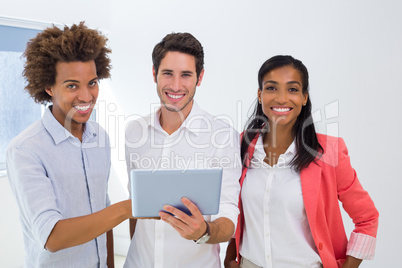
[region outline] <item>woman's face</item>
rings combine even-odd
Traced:
[[[307,103],[308,93],[303,94],[302,89],[303,87],[302,82],[302,78],[298,70],[291,66],[285,66],[272,70],[264,75],[262,82],[262,89],[258,89],[258,99],[262,106],[262,110],[269,120],[271,127],[284,126],[293,127],[302,108],[302,106]]]

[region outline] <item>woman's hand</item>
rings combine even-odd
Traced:
[[[240,265],[234,260],[232,260],[228,262],[226,262],[226,259],[224,263],[225,268],[240,268]]]
[[[236,261],[236,244],[235,239],[232,238],[229,242],[228,244],[225,258],[224,263],[225,268],[239,268],[240,266]]]
[[[363,261],[360,259],[358,259],[351,256],[347,256],[346,260],[342,267],[343,268],[358,268],[360,264]]]

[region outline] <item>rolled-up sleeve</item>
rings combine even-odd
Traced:
[[[10,147],[7,151],[7,164],[8,176],[12,190],[19,206],[22,220],[26,228],[28,228],[34,237],[31,237],[39,243],[41,247],[44,247],[52,230],[57,222],[62,219],[60,212],[57,207],[57,202],[51,181],[47,176],[46,171],[41,162],[36,156],[18,147]]]
[[[239,179],[241,175],[241,165],[239,143],[239,135],[234,129],[233,132],[226,138],[231,140],[228,146],[224,148],[217,148],[214,155],[219,159],[220,167],[224,168],[223,169],[223,174],[221,190],[221,196],[219,213],[211,218],[213,220],[221,217],[225,217],[229,219],[233,222],[236,230],[237,221],[239,212],[238,205],[238,201],[240,189]]]
[[[352,232],[351,236],[348,243],[346,255],[347,255],[360,259],[370,260],[374,258],[375,249],[376,243],[376,238],[365,234]]]
[[[375,248],[379,214],[372,200],[367,191],[364,190],[358,179],[355,171],[352,167],[350,161],[347,148],[343,140],[339,137],[339,157],[338,155],[339,163],[336,169],[338,181],[338,193],[339,199],[342,203],[344,209],[353,220],[355,227],[349,240],[347,254],[360,259],[373,259]]]

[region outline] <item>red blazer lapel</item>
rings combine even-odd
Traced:
[[[305,208],[311,230],[315,230],[316,214],[321,181],[321,167],[316,163],[312,162],[308,167],[303,169],[300,174],[303,197]]]

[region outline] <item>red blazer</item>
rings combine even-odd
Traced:
[[[324,149],[324,154],[300,172],[303,198],[307,216],[313,238],[322,262],[325,268],[341,267],[346,258],[346,251],[348,241],[345,232],[338,200],[341,201],[344,209],[352,219],[355,224],[354,232],[361,233],[375,237],[377,233],[378,221],[379,214],[372,200],[366,191],[362,187],[350,162],[347,149],[343,139],[320,134],[317,134],[318,141]],[[236,244],[238,259],[239,261],[239,247],[242,236],[244,224],[244,217],[240,193],[239,202],[240,213],[236,233]],[[249,146],[248,155],[240,180],[240,184],[242,185],[254,150],[254,146]],[[259,135],[250,144],[255,145]]]

